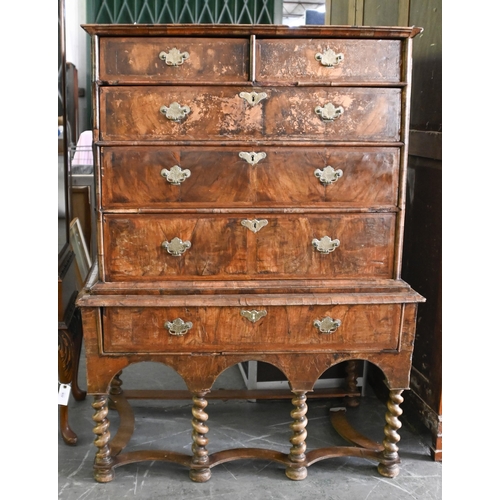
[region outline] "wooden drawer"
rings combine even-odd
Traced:
[[[190,87],[171,86],[159,87],[132,86],[128,87],[100,87],[100,138],[105,141],[150,140],[189,141],[253,140],[264,139],[276,140],[381,141],[400,141],[401,90],[394,88],[266,88],[218,86]],[[326,108],[330,105],[337,109],[343,108],[343,115],[332,121],[326,121],[320,117],[318,107]],[[239,94],[253,92],[267,96],[257,104],[251,105]],[[173,117],[184,116],[177,121],[166,117],[171,112]],[[182,110],[176,109],[176,103]]]
[[[99,80],[114,84],[127,83],[157,83],[180,82],[184,84],[206,82],[244,82],[249,80],[249,40],[244,38],[231,38],[219,39],[215,38],[157,37],[140,38],[132,37],[100,38],[100,57]]]
[[[393,268],[393,246],[396,217],[394,213],[355,214],[282,214],[258,215],[260,230],[254,232],[242,223],[249,224],[256,219],[252,214],[228,216],[224,214],[203,216],[185,215],[146,215],[108,214],[103,216],[104,256],[105,281],[149,281],[189,279],[204,277],[212,279],[311,278],[327,279],[358,278],[391,278]],[[329,253],[322,253],[313,245],[313,240],[321,241],[325,237],[339,241],[339,246]],[[187,245],[177,257],[164,248],[167,243],[174,254],[180,244],[179,240]]]
[[[243,147],[136,147],[107,147],[102,150],[102,205],[104,210],[129,209],[157,209],[177,207],[209,208],[214,207],[298,206],[365,207],[395,206],[397,202],[397,189],[399,173],[399,148],[296,148],[259,147],[255,150]]]
[[[240,352],[331,351],[363,351],[394,350],[398,349],[402,308],[401,304],[350,305],[303,306],[215,307],[111,307],[103,309],[103,350],[107,353],[121,353],[132,352],[143,353]],[[331,323],[325,318],[340,321],[340,325]]]
[[[256,42],[256,82],[388,82],[395,83],[401,80],[401,41],[397,40],[314,39],[265,39]]]

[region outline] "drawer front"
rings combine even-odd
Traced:
[[[104,272],[106,281],[154,281],[205,277],[218,279],[249,278],[255,279],[296,277],[309,278],[392,278],[395,224],[395,213],[375,214],[329,214],[325,215],[303,214],[260,215],[256,218],[250,214],[238,216],[217,215],[207,216],[128,215],[108,214],[103,217],[104,255]]]
[[[399,148],[292,148],[260,147],[256,149],[228,147],[139,147],[115,147],[103,148],[102,161],[102,205],[104,210],[186,207],[215,207],[296,206],[326,205],[333,207],[355,207],[394,206],[397,202],[397,188],[399,172]]]
[[[111,307],[103,310],[103,349],[109,353],[124,353],[128,352],[147,353],[233,352],[312,351],[332,350],[347,351],[377,351],[382,349],[395,350],[398,346],[402,306],[398,304],[370,305],[302,306],[240,307],[181,307],[169,308]]]
[[[175,86],[155,87],[132,86],[128,87],[105,87],[100,89],[100,135],[102,140],[109,141],[142,140],[171,140],[175,141],[208,140],[255,140],[259,139],[284,140],[394,141],[400,140],[401,90],[392,88],[291,88],[205,87],[179,87]]]
[[[401,77],[401,42],[397,40],[363,40],[341,39],[291,39],[287,40],[267,39],[257,41],[256,74],[256,81],[263,82],[399,82]]]
[[[100,38],[100,80],[115,83],[143,83],[180,82],[184,83],[217,82],[244,82],[249,80],[249,39],[223,39],[174,37],[170,38],[150,37],[143,39],[131,37]]]

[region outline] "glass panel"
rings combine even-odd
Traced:
[[[66,127],[66,75],[65,68],[66,64],[65,49],[64,3],[60,0],[59,2],[58,23],[58,253],[60,254],[69,242],[69,206],[68,183],[68,166],[66,152],[67,149],[65,136],[67,138]]]
[[[283,0],[283,24],[289,26],[312,25],[325,25],[325,0],[306,0],[302,1],[288,0]]]

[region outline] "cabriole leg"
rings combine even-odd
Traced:
[[[307,469],[304,464],[305,458],[307,431],[306,432],[307,420],[306,415],[308,408],[306,404],[306,393],[302,391],[298,392],[294,392],[294,396],[292,399],[292,403],[295,407],[290,414],[294,421],[289,425],[293,432],[290,441],[292,444],[289,455],[289,459],[296,465],[287,467],[286,472],[287,477],[293,480],[301,480],[307,478]]]
[[[404,390],[390,390],[389,395],[389,399],[387,405],[388,410],[385,416],[386,424],[384,428],[385,437],[383,441],[384,451],[382,452],[383,460],[378,466],[378,472],[383,476],[391,478],[396,477],[399,473],[399,461],[398,448],[397,444],[400,440],[400,436],[397,432],[402,425],[398,418],[402,413],[400,405],[404,400],[401,395]]]
[[[206,392],[194,394],[192,400],[193,400],[192,415],[193,415],[192,424],[193,429],[192,436],[193,441],[192,448],[193,456],[191,462],[197,468],[190,468],[190,479],[196,482],[205,482],[209,480],[211,476],[211,470],[207,467],[200,467],[198,466],[208,465],[209,456],[206,447],[209,441],[206,435],[209,429],[205,422],[208,420],[208,415],[204,410],[208,403],[204,397]]]
[[[109,422],[107,418],[108,410],[108,400],[107,396],[98,395],[94,397],[93,407],[95,412],[92,418],[96,424],[92,431],[97,435],[93,443],[98,449],[94,463],[94,476],[95,480],[102,483],[109,482],[114,478],[114,472],[112,468],[113,462],[111,455],[109,443],[110,439]]]

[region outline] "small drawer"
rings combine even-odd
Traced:
[[[398,83],[401,78],[401,41],[395,40],[316,39],[265,39],[257,41],[256,74],[256,82],[284,82],[299,83],[323,82]]]
[[[104,268],[105,281],[155,281],[197,279],[284,279],[292,277],[325,279],[378,278],[392,278],[396,213],[352,214],[329,213],[325,214],[288,214],[194,215],[105,214],[103,218]]]
[[[104,141],[185,141],[282,140],[291,141],[400,141],[401,104],[401,88],[291,88],[285,87],[275,88],[204,86],[197,87],[165,86],[131,86],[127,87],[100,87],[100,138]]]
[[[174,37],[170,38],[150,37],[143,39],[132,37],[102,37],[100,41],[100,65],[98,79],[111,84],[132,83],[161,83],[178,82],[187,84],[204,82],[211,83],[244,82],[249,80],[249,39],[232,38],[228,39]]]
[[[125,353],[130,352],[147,353],[236,352],[294,352],[334,350],[343,351],[373,351],[398,349],[402,308],[401,304],[347,304],[349,305],[305,306],[210,307],[110,307],[103,310],[103,348],[105,353]]]
[[[394,207],[397,202],[397,188],[399,176],[399,148],[268,147],[194,147],[124,146],[103,148],[101,166],[102,204],[104,210],[131,209],[141,210],[171,208],[253,207],[286,206],[369,207]]]

